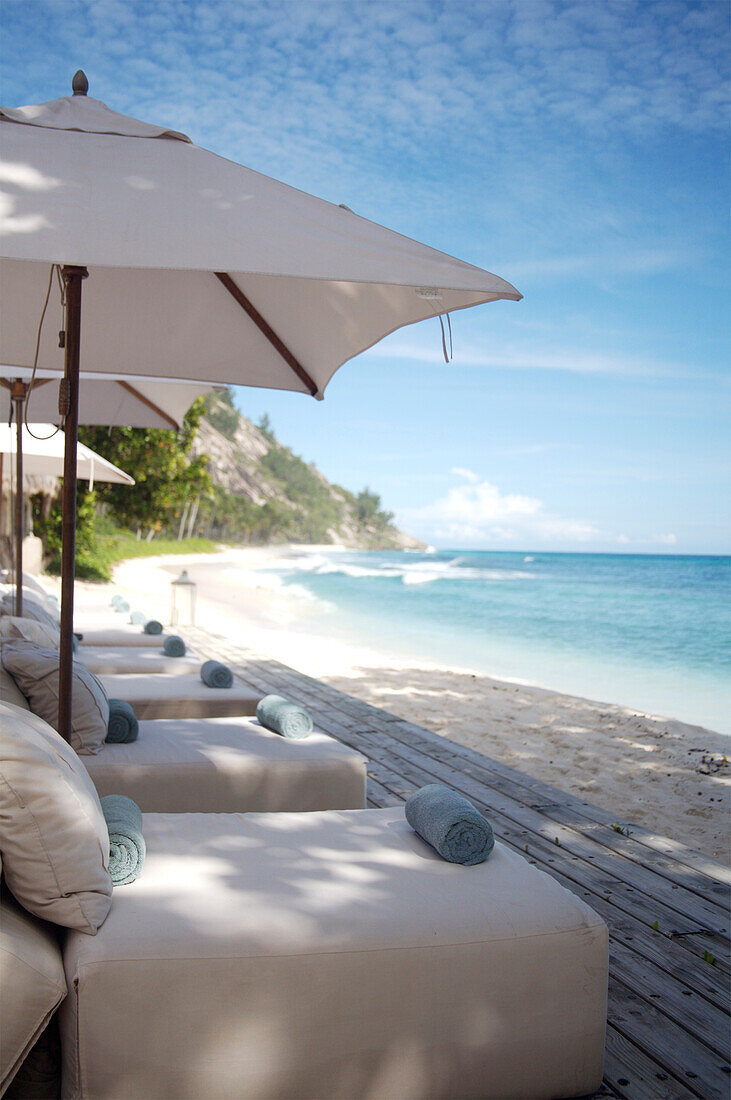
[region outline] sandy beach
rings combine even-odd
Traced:
[[[150,616],[170,622],[170,582],[184,567],[197,583],[197,625],[217,635],[233,639],[364,700],[612,811],[620,824],[637,823],[726,862],[729,858],[729,761],[731,738],[669,717],[643,713],[615,703],[588,700],[520,682],[495,679],[473,669],[439,666],[390,654],[386,643],[380,651],[311,632],[306,625],[313,601],[300,588],[282,585],[277,577],[256,571],[291,552],[285,547],[224,550],[215,555],[137,559],[117,565],[111,586],[78,582],[80,600],[110,598],[114,591],[123,592]]]

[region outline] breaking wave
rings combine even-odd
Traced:
[[[536,574],[525,570],[513,569],[487,568],[465,564],[465,559],[459,556],[440,562],[431,557],[429,561],[399,562],[388,561],[360,564],[335,555],[315,553],[292,558],[276,567],[280,575],[291,576],[295,574],[326,575],[339,575],[355,579],[399,579],[404,586],[426,585],[442,581],[474,581],[501,582],[534,579]]]

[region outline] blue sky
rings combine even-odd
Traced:
[[[116,110],[184,130],[199,144],[504,276],[525,294],[522,303],[494,303],[454,315],[454,362],[444,364],[437,320],[403,330],[337,372],[322,404],[298,395],[239,389],[241,411],[255,420],[267,412],[280,439],[350,490],[371,486],[406,529],[439,546],[594,551],[730,553],[728,307],[728,6],[719,2],[491,0],[487,2],[212,2],[88,0],[4,0],[0,102],[11,107],[68,94],[74,69],[84,67],[94,95]]]

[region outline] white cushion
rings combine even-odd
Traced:
[[[138,719],[208,717],[244,715],[254,715],[262,694],[236,680],[231,689],[211,689],[202,682],[199,674],[187,674],[176,676],[160,674],[101,674],[100,680],[108,697],[122,699],[130,703]]]
[[[61,953],[54,929],[20,907],[4,887],[0,893],[0,970],[2,977],[0,984],[0,1094],[6,1088],[66,993],[66,983]]]
[[[3,666],[14,678],[19,687],[29,701],[31,710],[55,728],[57,724],[59,688],[59,653],[51,648],[37,645],[31,642],[18,640],[4,643],[0,651]],[[70,744],[80,755],[97,753],[104,743],[108,730],[109,712],[108,699],[101,683],[79,659],[72,662],[72,694]]]
[[[109,851],[108,833],[96,790],[76,752],[40,717],[0,702],[0,845],[6,882],[17,899],[30,912],[62,926],[93,934],[107,915],[111,901],[111,880],[107,871]]]
[[[142,647],[147,647],[161,651],[167,634],[151,635],[145,634],[140,626],[122,623],[118,626],[107,628],[99,628],[85,629],[80,626],[79,631],[82,635],[80,642],[81,647],[117,647],[121,646]]]
[[[113,911],[95,939],[70,934],[63,954],[70,993],[60,1010],[66,1095],[108,1100],[172,1096],[179,1100],[257,1100],[323,1098],[523,1097],[535,1100],[593,1093],[601,1082],[606,1010],[607,930],[600,918],[579,899],[499,842],[487,862],[467,869],[444,861],[412,832],[401,809],[306,814],[144,815],[147,859],[140,879],[116,893]]]
[[[30,710],[29,704],[27,698],[21,691],[11,674],[5,670],[0,659],[0,702],[8,703],[25,710]]]
[[[47,598],[48,594],[37,578],[24,571],[22,573],[22,584],[24,589],[27,588],[36,592],[42,596]],[[4,570],[0,572],[0,578],[3,586],[7,585],[9,586],[14,584],[15,574],[13,570]]]
[[[133,799],[143,811],[180,813],[193,812],[295,811],[304,810],[362,808],[365,804],[367,762],[362,755],[321,732],[314,732],[304,740],[292,741],[266,730],[250,717],[141,721],[137,741],[127,744],[106,744],[99,755],[84,757],[84,763],[100,795],[123,794]]]
[[[2,615],[0,619],[0,641],[21,639],[58,649],[60,645],[60,630],[54,625],[40,622],[31,618]]]
[[[96,674],[113,674],[156,673],[174,676],[185,675],[200,675],[201,658],[188,655],[176,658],[166,656],[161,648],[105,645],[96,647],[84,646],[83,651],[77,655],[88,668]]]
[[[58,626],[59,618],[58,612],[48,604],[43,605],[39,602],[42,598],[35,593],[23,590],[23,617],[32,619],[41,623],[52,626]],[[7,593],[0,601],[0,614],[14,616],[16,607],[14,593]]]

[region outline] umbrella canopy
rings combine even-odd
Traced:
[[[68,737],[70,722],[75,514],[75,458],[80,368],[119,376],[154,376],[298,390],[320,398],[337,367],[396,329],[422,319],[498,299],[520,300],[521,294],[505,280],[361,218],[347,208],[320,200],[195,146],[185,134],[118,114],[87,95],[87,77],[77,72],[72,95],[42,105],[0,109],[1,152],[0,364],[57,369],[60,357],[56,333],[61,329],[68,398],[64,483],[59,730]],[[54,290],[54,270],[60,277],[62,300]]]
[[[180,430],[186,413],[196,398],[210,392],[214,387],[200,383],[182,382],[136,377],[132,380],[111,377],[82,371],[80,377],[78,423],[84,425],[123,426]],[[58,421],[58,401],[59,383],[63,375],[60,371],[38,370],[31,392],[26,398],[28,413],[34,420]],[[32,372],[26,368],[0,366],[0,422],[8,422],[12,405],[12,382],[17,379],[29,384]]]
[[[185,135],[116,113],[97,100],[80,94],[35,106],[0,110],[5,214],[0,269],[3,299],[0,363],[25,366],[31,362],[51,264],[85,265],[90,276],[84,287],[83,367],[122,376],[150,375],[299,390],[320,396],[338,366],[401,326],[453,310],[500,299],[520,300],[521,294],[503,279],[393,232],[342,207],[317,198],[197,147]],[[57,332],[64,325],[57,294],[52,296],[40,347],[38,365],[52,367],[59,363]]]
[[[25,476],[63,477],[65,438],[63,432],[46,423],[38,423],[22,427],[23,470]],[[80,442],[77,451],[77,479],[135,485],[134,478]],[[0,423],[0,455],[4,456],[2,471],[3,484],[14,479],[14,462],[17,452],[16,428]]]

